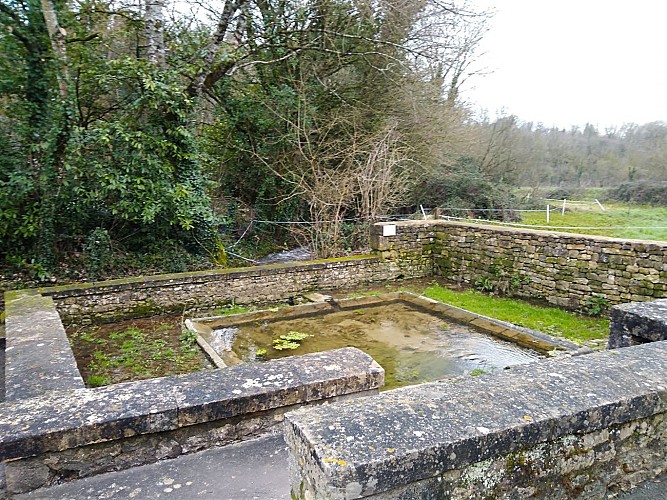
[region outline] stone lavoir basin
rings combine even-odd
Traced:
[[[385,370],[385,389],[389,389],[452,377],[469,373],[474,374],[506,369],[512,366],[536,361],[549,352],[577,349],[574,344],[539,333],[485,317],[414,294],[402,292],[377,296],[325,301],[285,308],[275,311],[263,311],[219,317],[212,317],[187,320],[186,325],[198,334],[198,341],[219,367],[244,363],[257,363],[267,360],[346,347],[357,347],[373,357]]]

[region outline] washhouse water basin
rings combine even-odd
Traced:
[[[468,374],[491,372],[539,360],[546,352],[567,349],[551,337],[488,318],[414,294],[401,292],[378,296],[326,301],[279,309],[226,316],[191,319],[186,321],[187,326],[197,332],[200,343],[220,367],[242,363],[258,363],[267,360],[351,346],[359,348],[373,357],[385,370],[385,389],[389,389]]]

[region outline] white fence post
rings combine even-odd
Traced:
[[[546,209],[546,219],[547,225],[550,221],[550,206],[551,205],[547,204]]]
[[[564,197],[563,201],[562,210],[562,216],[566,215],[565,214],[566,206],[566,200]]]

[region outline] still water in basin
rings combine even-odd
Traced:
[[[470,326],[448,321],[400,303],[364,308],[365,309],[340,311],[322,315],[218,329],[214,331],[216,339],[214,347],[226,363],[253,362],[350,346],[357,347],[370,355],[385,369],[386,389],[451,377],[479,370],[492,371],[537,360],[539,354],[483,333]],[[300,346],[294,350],[278,350],[273,347],[273,340],[291,332],[297,332],[311,335],[300,342]]]

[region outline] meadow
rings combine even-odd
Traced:
[[[658,206],[638,205],[616,202],[603,202],[604,210],[593,201],[587,204],[576,203],[566,203],[566,211],[562,212],[562,202],[553,201],[551,207],[549,222],[546,221],[546,204],[544,212],[521,212],[521,224],[539,229],[631,239],[662,241],[667,241],[667,206]]]

